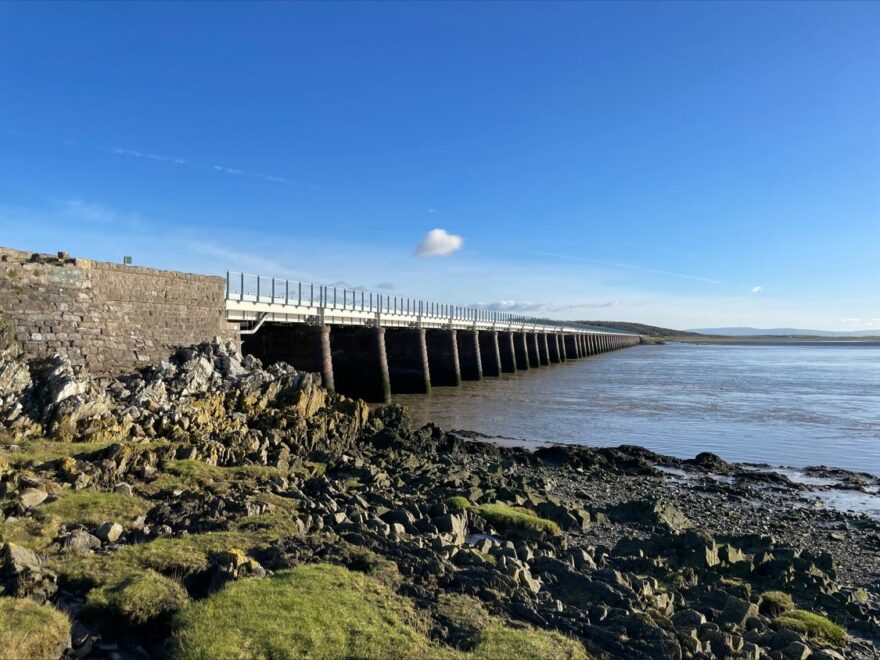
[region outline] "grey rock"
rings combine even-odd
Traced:
[[[61,539],[62,552],[86,553],[90,551],[101,547],[101,541],[91,534],[83,530],[74,530]]]
[[[782,649],[782,656],[788,660],[805,660],[812,655],[811,649],[801,641],[791,642],[791,643]]]
[[[129,496],[133,496],[133,489],[131,485],[126,483],[117,483],[113,488],[113,492],[124,495]]]
[[[674,625],[689,628],[696,628],[707,622],[706,618],[702,613],[692,609],[686,609],[675,612],[672,616],[671,619]]]
[[[754,617],[758,615],[758,609],[757,605],[746,600],[732,596],[731,595],[727,600],[723,609],[718,619],[719,623],[726,624],[731,624],[741,628],[750,617]]]
[[[115,522],[107,521],[98,526],[95,531],[95,535],[104,542],[115,543],[120,537],[124,531],[122,526]]]
[[[22,505],[26,508],[33,508],[45,501],[48,495],[45,491],[34,488],[24,488],[20,494],[20,500]]]
[[[467,535],[467,523],[465,514],[446,514],[446,515],[435,517],[433,521],[438,530],[442,533],[451,534],[454,543],[459,546],[465,542]]]
[[[37,568],[41,562],[34,552],[22,546],[6,542],[0,552],[0,567],[2,567],[2,574],[8,577],[22,573],[28,569]]]

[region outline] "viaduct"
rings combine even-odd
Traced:
[[[226,277],[225,303],[227,320],[242,324],[243,349],[267,362],[285,361],[307,371],[321,372],[326,387],[373,402],[389,401],[393,393],[427,393],[435,386],[459,386],[463,380],[474,380],[543,367],[638,344],[640,336],[616,330],[385,295],[229,272]]]
[[[241,342],[242,350],[267,362],[285,361],[302,370],[321,373],[326,387],[373,402],[388,401],[393,393],[428,393],[431,388],[535,369],[637,344],[640,336],[616,330],[385,295],[230,272],[223,278],[73,258],[65,253],[54,255],[35,254],[0,247],[0,352],[11,339],[32,359],[60,352],[98,376],[125,373],[142,364],[166,359],[175,347],[217,338]]]

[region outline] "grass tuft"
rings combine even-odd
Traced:
[[[519,507],[514,507],[500,503],[481,504],[470,509],[484,518],[495,527],[501,530],[521,530],[551,535],[560,535],[560,528],[555,522],[539,517],[531,510]]]
[[[91,454],[109,447],[113,443],[109,441],[97,443],[83,442],[63,442],[42,439],[26,440],[20,444],[18,450],[10,451],[4,447],[0,450],[0,454],[13,466],[21,468],[30,465],[38,465],[68,457],[73,457],[83,454]]]
[[[845,629],[823,616],[808,611],[795,609],[787,612],[776,619],[776,623],[780,626],[805,635],[813,640],[840,645],[845,639],[847,634]]]
[[[791,596],[785,592],[779,591],[769,591],[761,593],[760,611],[769,616],[775,617],[780,615],[787,611],[794,610],[796,606]]]
[[[59,658],[70,641],[70,622],[65,614],[48,605],[42,605],[28,599],[18,598],[0,597],[0,635],[3,657],[12,658],[26,658],[34,660],[53,659]]]
[[[205,600],[186,606],[175,619],[173,643],[176,656],[181,659],[197,659],[215,657],[237,657],[257,659],[310,657],[314,659],[351,657],[368,658],[431,656],[431,642],[410,622],[417,620],[412,605],[367,576],[336,566],[315,563],[280,572],[270,578],[240,580]]]
[[[451,496],[446,499],[446,503],[450,510],[457,512],[465,510],[471,507],[470,501],[465,496]]]
[[[459,628],[474,632],[482,631],[492,624],[492,618],[478,599],[464,594],[443,594],[438,597],[437,612],[439,616]]]
[[[584,648],[580,643],[559,633],[533,629],[518,629],[506,628],[498,624],[493,624],[484,630],[477,645],[468,657],[477,660],[496,660],[506,658],[517,658],[517,660],[585,660],[589,657]]]
[[[146,513],[152,505],[147,500],[118,493],[87,491],[83,490],[66,494],[55,501],[41,506],[37,511],[41,517],[53,516],[68,524],[78,524],[88,527],[94,527],[105,521],[115,521],[126,527],[130,526],[136,518]]]
[[[92,614],[99,620],[122,621],[139,625],[174,614],[188,602],[188,595],[180,583],[158,574],[150,569],[142,573],[129,576],[117,581],[94,588],[88,594],[86,604]]]

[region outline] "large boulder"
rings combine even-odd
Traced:
[[[622,503],[609,510],[609,517],[616,522],[631,523],[638,523],[655,526],[664,527],[672,531],[679,531],[692,527],[690,521],[673,505],[660,500],[648,499],[640,499]]]

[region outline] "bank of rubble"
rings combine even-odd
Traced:
[[[109,381],[90,378],[60,356],[28,363],[10,347],[0,353],[0,487],[2,514],[1,601],[8,610],[29,599],[66,615],[69,626],[44,650],[47,657],[105,658],[188,657],[186,624],[193,610],[243,580],[289,580],[301,566],[332,565],[367,576],[418,619],[419,653],[444,657],[487,652],[488,631],[554,631],[577,646],[552,645],[562,657],[577,657],[578,648],[597,658],[877,658],[880,629],[880,524],[868,517],[811,506],[804,500],[805,486],[769,470],[729,464],[708,453],[686,461],[634,447],[547,446],[534,451],[496,446],[431,426],[413,429],[402,407],[373,408],[322,389],[319,377],[281,364],[266,366],[217,341],[178,350],[170,360]],[[871,489],[879,485],[871,476],[829,471],[851,488]]]

